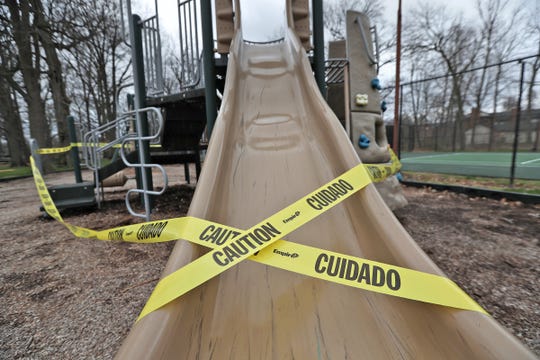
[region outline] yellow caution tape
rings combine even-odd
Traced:
[[[64,147],[56,148],[45,148],[39,149],[38,148],[37,153],[42,154],[57,154],[66,152],[72,149],[73,145],[71,144],[69,145]]]
[[[270,266],[344,285],[403,298],[466,310],[476,311],[487,314],[485,310],[472,299],[451,280],[445,277],[361,258],[283,240],[276,241],[248,259]],[[106,240],[118,240],[143,243],[166,241],[179,238],[213,249],[230,244],[227,251],[222,251],[216,258],[222,265],[235,260],[248,249],[251,236],[241,241],[232,242],[242,234],[242,230],[202,219],[190,217],[184,217],[121,227],[101,232],[97,237]],[[143,310],[139,319],[151,312]]]
[[[391,157],[390,163],[386,164],[363,164],[373,182],[379,182],[397,173],[401,168],[401,164],[396,155],[390,147],[388,147]],[[43,154],[57,154],[66,152],[70,150],[74,147],[80,147],[89,146],[94,147],[107,145],[107,143],[90,144],[76,143],[71,143],[70,145],[58,148],[46,148],[38,149],[36,153]],[[158,144],[151,144],[150,147],[162,147]],[[115,148],[120,148],[122,144],[117,144],[112,147]]]
[[[370,177],[361,163],[345,173],[262,221],[237,235],[231,243],[221,245],[204,255],[160,280],[147,302],[140,315],[139,319],[156,310],[247,258],[308,222],[341,202],[371,182]]]
[[[370,176],[374,182],[378,182],[383,180],[397,173],[401,168],[401,164],[399,160],[396,155],[390,147],[388,147],[390,154],[391,159],[389,164],[364,164],[364,165]]]
[[[37,190],[44,209],[50,216],[61,223],[69,229],[74,235],[78,237],[91,238],[96,238],[98,232],[93,230],[80,227],[66,223],[61,216],[54,203],[51,197],[44,181],[40,172],[36,166],[33,158],[31,155],[30,162],[32,171]]]
[[[401,267],[334,252],[283,240],[279,240],[261,250],[258,254],[251,256],[249,260],[297,273],[353,287],[394,296],[461,309],[476,311],[487,314],[485,310],[472,299],[451,280],[445,277]],[[226,243],[230,243],[241,233],[239,229],[196,218],[190,218],[191,225],[196,233],[194,237],[181,237],[197,244],[214,249]],[[244,252],[245,246],[239,249],[237,244],[234,251],[239,252]],[[160,229],[163,224],[158,223],[153,225]]]
[[[278,240],[248,259],[293,272],[361,289],[429,303],[486,313],[481,307],[448,278],[405,268],[373,261],[283,240]],[[37,188],[44,207],[48,214],[63,224],[75,235],[79,237],[93,238],[106,241],[122,241],[138,243],[151,243],[175,240],[181,238],[200,245],[216,249],[228,247],[215,257],[221,265],[233,261],[239,262],[236,257],[243,254],[251,242],[255,247],[258,243],[249,236],[233,242],[243,231],[195,217],[186,217],[155,221],[98,231],[75,226],[64,222],[51,199],[42,177],[31,158],[31,163]],[[322,196],[325,187],[307,196],[306,202],[315,199],[317,195]],[[160,294],[160,290],[156,290],[153,296],[154,300]],[[139,319],[151,311],[142,312]],[[319,203],[311,202],[316,207],[320,207]],[[358,186],[366,185],[365,181]]]
[[[485,310],[466,294],[453,282],[445,277],[368,260],[277,239],[286,235],[345,199],[368,184],[366,173],[356,172],[362,167],[356,167],[249,229],[244,231],[211,223],[199,233],[198,239],[183,238],[210,247],[214,250],[160,280],[139,316],[138,320],[229,268],[249,257],[252,260],[283,269],[345,285],[404,298],[462,309],[476,311],[486,314]],[[350,193],[336,199],[331,203],[325,202],[319,203],[320,197],[330,193],[323,193],[342,181],[351,185]],[[157,230],[160,234],[168,224],[161,223]],[[219,242],[230,239],[225,245]],[[313,208],[321,213],[314,212]]]
[[[84,144],[79,142],[80,143],[72,143],[69,145],[64,147],[54,148],[42,148],[37,150],[37,153],[44,155],[47,154],[57,154],[66,152],[70,150],[75,147],[102,147],[108,144],[109,143],[98,143],[96,144],[92,143],[88,143]],[[150,147],[161,147],[161,145],[159,144],[150,144]],[[116,144],[111,147],[115,148],[120,148],[122,144]]]

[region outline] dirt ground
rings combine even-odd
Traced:
[[[0,255],[0,359],[92,359],[112,358],[118,349],[156,283],[172,247],[172,243],[147,245],[143,244],[113,243],[75,238],[59,223],[41,216],[38,196],[31,178],[0,182],[0,232],[2,236]],[[427,189],[404,188],[409,206],[396,211],[396,215],[415,240],[442,269],[493,316],[540,356],[540,205],[525,205],[521,203],[475,198]],[[104,229],[140,221],[127,213],[124,202],[125,189],[134,181],[130,179],[124,188],[108,188],[102,210],[66,211],[63,217],[70,223],[95,229]],[[186,214],[194,188],[186,185],[182,169],[169,169],[172,187],[158,200],[153,219],[176,217]],[[55,174],[46,177],[47,184],[73,182],[72,174]]]

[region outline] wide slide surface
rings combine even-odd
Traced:
[[[116,357],[123,359],[389,359],[502,359],[535,358],[528,350],[489,316],[476,312],[459,310],[373,293],[304,276],[249,261],[244,261],[135,323]],[[188,214],[245,230],[358,164],[359,159],[339,122],[319,94],[305,52],[290,29],[284,40],[273,44],[260,45],[244,43],[239,30],[232,44],[223,103],[210,144],[200,179]],[[440,275],[444,275],[421,250],[405,231],[371,185],[286,237],[290,241]],[[204,254],[207,250],[185,241],[178,241],[162,276],[169,274]]]

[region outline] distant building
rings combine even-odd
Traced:
[[[491,139],[495,147],[499,146],[506,147],[514,143],[514,137],[516,122],[516,110],[493,113],[489,113],[479,112],[474,109],[471,113],[465,116],[465,140],[467,146],[478,146],[482,147],[489,144]],[[518,140],[520,145],[525,145],[530,144],[532,148],[534,145],[538,146],[537,138],[540,131],[540,109],[534,109],[530,111],[522,110],[520,117],[519,135]]]

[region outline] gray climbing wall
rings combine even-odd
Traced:
[[[350,137],[357,152],[364,163],[384,163],[390,161],[390,156],[384,124],[381,114],[381,101],[379,90],[372,85],[372,81],[377,78],[377,61],[373,45],[373,40],[368,17],[361,13],[354,11],[347,11],[346,41],[331,42],[329,46],[329,58],[347,58],[349,62],[349,95],[344,94],[344,85],[339,83],[328,87],[328,102],[344,125],[345,123],[345,112],[349,110],[351,124]],[[407,202],[396,177],[391,177],[377,184],[376,187],[388,206],[393,209],[405,206]],[[346,109],[344,95],[349,97],[350,109]]]

